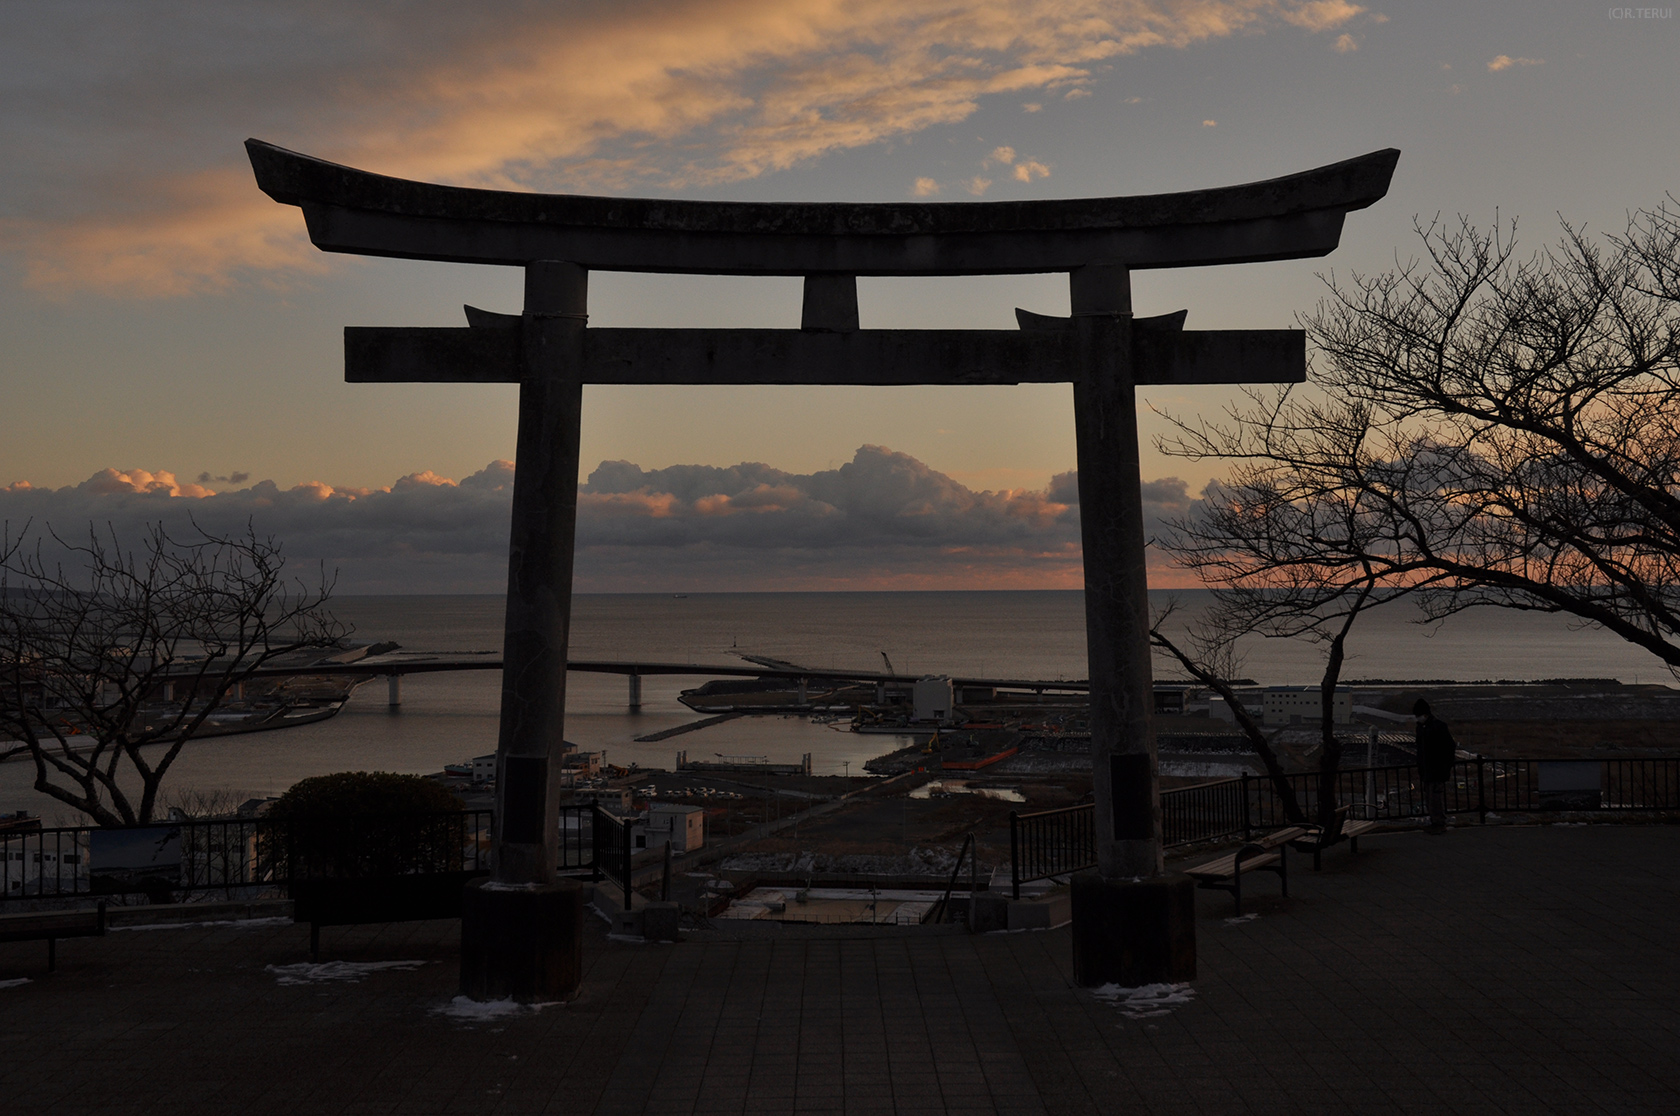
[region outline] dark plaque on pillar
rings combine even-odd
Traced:
[[[1110,793],[1112,797],[1115,840],[1148,840],[1154,836],[1154,766],[1148,754],[1116,754],[1110,756]]]
[[[532,845],[541,844],[545,839],[547,771],[548,765],[545,757],[507,756],[502,759],[502,769],[499,775],[502,785],[503,816],[499,820],[499,841]]]

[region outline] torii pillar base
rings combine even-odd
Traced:
[[[1107,879],[1093,871],[1073,876],[1071,890],[1073,958],[1076,984],[1086,988],[1111,984],[1131,988],[1152,984],[1189,982],[1196,978],[1195,900],[1194,883],[1187,875],[1173,874],[1137,879]]]
[[[465,887],[462,918],[460,994],[477,1001],[512,1000],[522,1003],[565,1001],[575,996],[581,983],[584,906],[582,885],[570,880],[524,887],[497,886],[486,880],[474,880]]]

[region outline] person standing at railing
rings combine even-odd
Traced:
[[[1446,723],[1434,716],[1427,701],[1420,699],[1415,704],[1417,756],[1420,777],[1430,820],[1428,832],[1441,835],[1446,830],[1446,808],[1445,791],[1456,757],[1457,745]]]

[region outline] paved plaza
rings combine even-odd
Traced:
[[[459,925],[441,922],[323,930],[323,962],[350,963],[310,970],[306,928],[277,923],[128,930],[59,944],[60,971],[47,976],[43,943],[0,944],[0,1110],[9,1116],[53,1114],[342,1113],[1494,1113],[1680,1112],[1680,826],[1487,827],[1432,837],[1410,832],[1363,839],[1357,859],[1338,847],[1317,875],[1295,857],[1287,902],[1269,875],[1252,887],[1254,918],[1232,922],[1228,895],[1201,893],[1200,978],[1189,990],[1129,1002],[1072,988],[1067,930],[970,936],[956,929],[721,927],[674,946],[613,942],[591,921],[583,991],[575,1003],[492,1018],[452,1015]]]

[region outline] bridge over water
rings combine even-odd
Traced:
[[[766,659],[746,665],[604,660],[572,660],[567,663],[569,672],[619,674],[627,676],[629,709],[641,708],[641,680],[643,676],[666,675],[784,679],[797,684],[801,703],[812,679],[876,686],[879,692],[890,686],[905,687],[915,682],[919,676],[870,671],[851,671],[812,667]],[[288,665],[257,669],[251,677],[329,676],[374,678],[385,677],[389,680],[389,702],[393,707],[401,703],[401,679],[404,675],[451,671],[502,670],[503,657],[489,653],[477,655],[443,655],[396,659],[361,660],[353,662]],[[1038,695],[1048,692],[1081,693],[1089,691],[1088,681],[950,676],[954,686],[1027,691]]]

